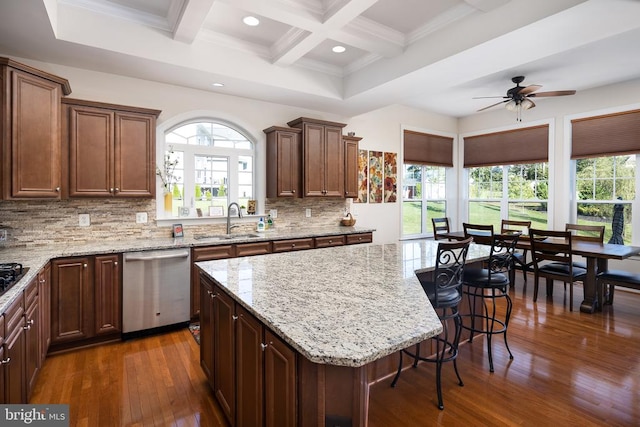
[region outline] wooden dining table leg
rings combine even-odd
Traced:
[[[587,274],[583,283],[584,295],[584,299],[580,306],[580,311],[587,313],[594,313],[596,309],[601,310],[601,307],[598,307],[597,291],[596,286],[596,276],[599,271],[603,271],[607,269],[607,259],[603,258],[586,257],[587,265]]]

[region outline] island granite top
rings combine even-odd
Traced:
[[[415,272],[433,270],[438,243],[430,240],[420,240],[381,245],[356,245],[202,262],[195,263],[237,302],[247,309],[269,328],[306,358],[315,363],[359,367],[438,334],[442,331],[442,325],[418,281]],[[484,259],[488,257],[488,248],[472,244],[467,260]]]

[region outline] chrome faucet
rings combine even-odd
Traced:
[[[241,211],[239,205],[235,202],[231,202],[233,203],[230,203],[227,209],[227,234],[230,234],[231,229],[239,226],[240,225],[235,225],[231,226],[231,217],[230,210],[233,205],[235,205],[238,213],[238,218],[242,218],[242,216]]]

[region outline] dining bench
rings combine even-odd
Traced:
[[[612,269],[603,271],[596,276],[598,299],[599,302],[601,302],[601,306],[606,304],[610,305],[613,303],[613,299],[615,286],[619,286],[636,290],[640,290],[640,274],[622,270],[614,270]]]

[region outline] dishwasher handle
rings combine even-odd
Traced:
[[[125,254],[125,261],[148,261],[170,259],[181,258],[185,258],[189,257],[189,251],[183,251],[179,252],[174,252],[169,254],[155,255],[147,256],[135,254]]]

